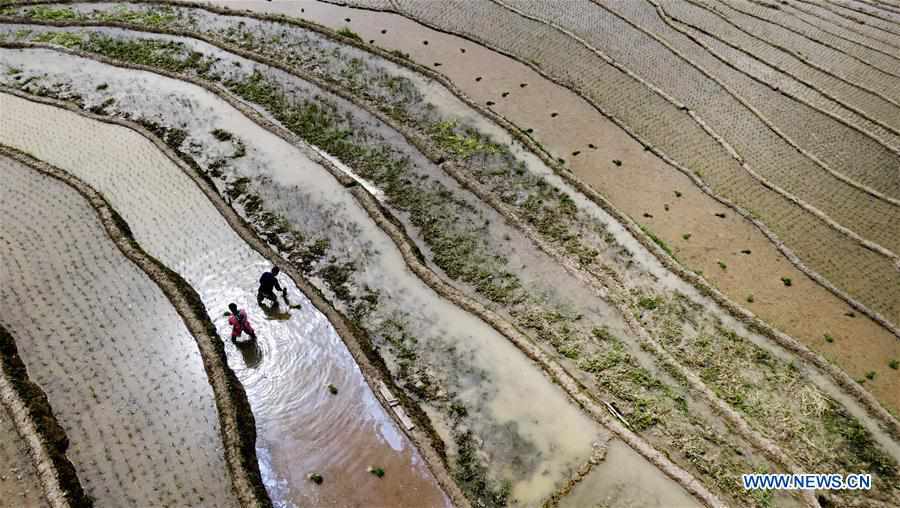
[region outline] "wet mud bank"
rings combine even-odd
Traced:
[[[0,394],[5,411],[4,424],[13,428],[28,445],[27,460],[35,469],[35,475],[44,492],[35,492],[29,496],[24,493],[11,492],[24,500],[42,498],[52,507],[90,507],[94,505],[92,499],[85,494],[74,467],[66,455],[69,444],[68,438],[54,415],[46,394],[41,388],[30,380],[25,366],[18,352],[14,338],[4,327],[0,326],[0,359],[3,379],[0,383]],[[3,471],[3,475],[33,477],[26,471],[18,471],[16,465]],[[7,422],[7,413],[12,421]]]
[[[292,426],[291,421],[272,419],[273,411],[279,411],[290,410],[291,405],[305,400],[292,395],[297,392],[281,390],[277,385],[272,389],[269,378],[260,375],[265,371],[253,370],[253,365],[248,365],[234,346],[225,346],[229,350],[229,360],[233,363],[239,363],[236,367],[238,375],[246,387],[251,403],[255,404],[254,411],[260,434],[259,446],[261,455],[265,452],[271,453],[272,463],[274,470],[264,471],[270,476],[263,476],[272,482],[268,487],[293,489],[293,491],[280,490],[273,493],[278,495],[308,498],[314,496],[322,496],[318,502],[328,502],[329,496],[333,499],[341,483],[341,478],[356,477],[358,483],[381,481],[365,470],[370,461],[373,467],[384,467],[394,478],[390,480],[386,479],[380,484],[371,483],[366,492],[370,497],[375,494],[381,489],[388,489],[392,486],[404,481],[407,486],[400,492],[392,490],[379,495],[386,496],[394,496],[393,500],[385,502],[392,504],[408,504],[401,499],[397,500],[396,495],[415,495],[422,499],[429,499],[424,496],[433,496],[416,485],[416,481],[428,488],[429,477],[426,468],[422,474],[421,461],[412,463],[416,465],[412,475],[405,479],[401,461],[416,460],[415,452],[411,451],[408,445],[404,444],[405,437],[397,434],[397,430],[392,430],[393,422],[387,417],[371,395],[367,396],[365,391],[359,392],[367,389],[360,378],[353,379],[360,374],[349,355],[344,356],[340,361],[343,366],[341,372],[323,368],[326,364],[320,362],[318,372],[322,372],[338,389],[339,393],[334,396],[330,395],[326,386],[320,380],[311,385],[300,384],[310,389],[309,395],[305,399],[309,403],[323,407],[325,411],[296,412],[292,409],[290,416],[295,422],[297,418],[314,418],[321,414],[323,424],[329,420],[328,415],[335,416],[331,419],[337,428],[338,436],[332,436],[333,431],[316,431],[311,435],[299,434],[297,428]],[[305,478],[310,466],[301,464],[297,470],[291,470],[295,476],[289,483],[276,476],[285,473],[283,464],[279,465],[277,461],[285,459],[278,454],[296,450],[298,446],[302,449],[307,445],[295,444],[288,446],[283,445],[292,443],[276,443],[266,442],[265,439],[272,439],[272,434],[281,433],[283,439],[290,437],[295,440],[307,438],[332,440],[334,446],[340,446],[340,450],[332,450],[336,456],[332,459],[309,454],[310,459],[323,469],[321,475],[326,478],[331,478],[330,487],[327,481],[321,486],[321,490],[312,490],[319,488]],[[316,318],[314,314],[312,319],[301,320],[310,326],[309,331],[305,333],[305,347],[310,348],[317,354],[321,355],[320,348],[325,347],[329,350],[340,352],[333,344],[340,344],[340,340],[334,334],[333,330],[323,318]],[[148,243],[151,249],[159,249],[162,259],[171,258],[171,253],[166,252],[166,248],[154,243],[154,237],[158,241],[159,237],[147,236],[146,223],[142,224],[141,218],[146,219],[147,215],[132,210],[130,218],[127,212],[123,212],[139,242],[146,248]],[[181,174],[179,169],[169,170],[173,164],[171,160],[161,159],[162,155],[153,155],[145,150],[141,153],[152,159],[156,159],[160,167],[169,172],[158,179],[164,185],[168,179],[184,179],[189,178]],[[274,327],[283,322],[275,321],[266,321],[261,317],[253,321],[261,338],[264,333],[270,334],[271,340],[279,340],[279,333]],[[359,411],[352,410],[342,411],[340,416],[330,412],[335,403],[343,400],[342,404],[358,401],[361,396],[364,404],[363,410],[367,412],[360,416]],[[212,212],[197,208],[197,198],[191,199],[187,197],[182,203],[187,203],[194,206],[193,212],[214,224],[216,220],[222,221],[222,218],[214,219],[219,215],[211,215]],[[121,194],[128,194],[119,188],[107,188],[104,194],[110,200],[122,199],[126,203],[149,201],[145,199],[130,200]],[[348,446],[353,440],[370,439],[366,437],[368,432],[378,432],[378,436],[383,435],[386,441]],[[236,261],[229,263],[229,267],[254,266],[253,272],[264,270],[268,263],[251,260],[250,266],[245,262]],[[269,346],[263,350],[262,360],[272,362],[278,352],[269,345],[261,344],[261,348]],[[191,193],[197,193],[189,179],[188,183],[170,191],[176,195],[186,192]],[[342,465],[342,469],[330,472],[321,467],[330,463]],[[317,337],[317,334],[322,334],[322,338],[326,340],[325,344],[308,343],[308,339]],[[299,302],[305,309],[314,309],[314,305],[301,297]],[[208,298],[208,285],[197,284],[195,279],[193,284],[200,287],[198,293],[202,295],[205,290]],[[240,295],[235,295],[233,289],[229,294],[223,295],[228,299],[234,299],[240,303]],[[290,348],[299,341],[281,342],[280,348]],[[235,245],[228,246],[227,234],[225,238],[219,238],[226,248],[230,248],[234,251]],[[292,299],[297,299],[296,289],[290,284],[288,284]],[[439,492],[437,501],[424,501],[428,504],[442,505],[441,496]],[[307,361],[309,354],[296,353],[303,362]],[[316,425],[321,425],[314,420],[308,425],[306,429],[314,429]],[[213,308],[224,308],[227,301],[212,305]],[[230,234],[226,226],[213,230]],[[261,393],[267,393],[272,394],[266,399],[260,400]],[[387,454],[380,459],[372,454],[375,452]],[[389,446],[398,447],[395,451],[387,451],[383,449]],[[286,377],[293,380],[298,376],[292,373]],[[188,270],[188,277],[196,277],[196,273],[192,273]],[[161,141],[157,141],[162,148],[169,150]],[[92,174],[82,172],[84,177],[91,178]],[[135,173],[120,173],[121,178]],[[248,251],[248,256],[255,256],[256,252]],[[141,185],[126,187],[130,189],[140,188]],[[356,466],[347,463],[348,460],[355,461]],[[169,151],[169,156],[178,160],[176,156]],[[191,168],[183,167],[185,171],[192,172]],[[343,430],[339,427],[340,423],[346,425]],[[170,241],[166,244],[170,247],[174,245]],[[365,414],[376,416],[374,420]],[[143,230],[139,229],[135,224],[140,224]],[[351,457],[347,457],[346,453],[353,453]],[[201,233],[193,236],[202,238]],[[387,458],[394,461],[389,465]],[[277,364],[272,366],[281,369]],[[235,219],[233,211],[231,219]],[[234,277],[234,273],[230,273],[230,277]],[[144,135],[150,136],[145,130]],[[203,302],[209,307],[209,302]],[[347,418],[353,419],[348,423]],[[143,145],[135,141],[138,146]],[[150,144],[144,140],[143,144]],[[256,277],[259,272],[251,276]],[[221,318],[215,320],[220,323]],[[113,182],[106,185],[115,185]],[[180,240],[174,244],[179,245]],[[184,270],[183,266],[177,268]],[[205,201],[205,196],[200,202]],[[350,375],[349,381],[346,374]],[[176,206],[172,210],[180,208]],[[179,222],[173,221],[173,225]],[[180,238],[177,234],[174,238]],[[212,247],[207,251],[213,251]],[[173,265],[178,266],[176,261]],[[182,262],[186,259],[180,258]],[[395,462],[401,460],[400,464]],[[303,365],[298,362],[298,366]],[[308,445],[313,449],[313,445]]]
[[[75,380],[77,373],[45,375],[48,368],[65,370],[65,364],[43,358],[39,344],[47,341],[29,337],[29,357],[34,364],[31,370],[43,376],[55,393],[66,390],[65,423],[77,436],[73,449],[93,498],[102,502],[110,496],[139,498],[148,503],[162,502],[176,490],[182,490],[180,498],[191,498],[198,503],[235,504],[235,493],[243,506],[268,506],[255,461],[253,418],[240,385],[223,371],[224,357],[209,359],[215,347],[204,348],[201,340],[197,340],[203,361],[191,349],[195,342],[179,324],[183,321],[198,338],[209,332],[205,311],[190,288],[181,279],[138,248],[126,223],[98,194],[74,177],[6,146],[2,152],[23,166],[16,171],[35,172],[34,177],[61,188],[57,200],[69,195],[89,203],[82,206],[100,219],[101,238],[91,244],[97,259],[109,260],[110,253],[100,248],[108,243],[115,256],[123,255],[133,263],[108,270],[120,272],[122,280],[131,280],[131,292],[146,287],[139,278],[133,279],[139,268],[160,287],[144,293],[144,310],[161,304],[156,314],[163,318],[155,332],[141,332],[101,311],[96,317],[100,330],[108,329],[112,335],[95,344],[85,338],[93,333],[82,325],[62,333],[80,330],[81,336],[69,345],[56,349],[54,355],[78,355],[81,344],[87,348],[86,368],[93,376],[77,386],[60,386],[62,378]],[[120,373],[115,367],[128,361],[102,358],[109,353],[153,365],[154,361],[180,370],[179,388],[166,389],[162,397],[156,390],[167,382],[164,367],[161,375],[135,367]],[[166,448],[137,459],[130,450],[135,439],[164,443],[172,440],[171,451]],[[169,336],[167,344],[176,348],[153,351],[154,339],[128,345],[131,337]],[[153,493],[124,485],[123,475],[139,475]],[[65,209],[47,205],[47,221],[60,213],[78,217],[79,208]],[[203,479],[192,478],[193,472],[183,472],[174,482],[161,469],[166,462],[165,471],[177,471],[178,465],[200,473]],[[57,327],[53,319],[44,319],[29,335]],[[75,294],[58,281],[53,287],[64,291],[53,300]],[[209,386],[231,390],[214,401]],[[77,307],[93,300],[89,292],[71,304]],[[141,375],[145,392],[129,378],[132,373]],[[109,296],[122,294],[114,281],[107,289]],[[72,228],[85,228],[98,218],[92,217]],[[79,401],[80,391],[88,398],[74,410],[70,406]],[[97,434],[105,445],[98,448],[91,445]],[[146,414],[159,408],[162,398],[164,415]],[[81,414],[91,417],[90,427],[80,421]],[[45,261],[43,268],[48,274],[55,261]],[[173,302],[175,309],[167,311],[167,297]],[[78,315],[91,315],[91,310],[82,308]],[[90,228],[82,232],[85,239],[93,234]],[[182,398],[171,398],[167,395],[178,392]],[[206,483],[212,490],[197,490]],[[28,265],[19,260],[19,270]],[[97,456],[105,446],[106,456]],[[176,421],[178,429],[168,428]],[[191,438],[178,434],[190,432]],[[187,407],[191,416],[184,416]]]

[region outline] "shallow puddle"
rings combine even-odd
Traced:
[[[0,305],[17,311],[3,313],[0,322],[16,338],[18,349],[33,381],[47,393],[50,404],[71,443],[67,452],[87,493],[102,504],[173,505],[185,502],[223,506],[236,506],[224,458],[215,403],[195,341],[160,289],[140,269],[127,261],[106,233],[95,212],[75,190],[10,159],[0,157],[0,174],[5,182],[0,192],[0,215],[3,224],[0,251],[8,270],[0,287]],[[12,127],[5,118],[0,127],[4,139]]]

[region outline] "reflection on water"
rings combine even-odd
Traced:
[[[233,341],[241,355],[245,366],[250,369],[258,367],[262,361],[262,352],[258,346],[257,341],[253,339],[242,341]]]
[[[239,348],[226,339],[225,344],[229,362],[246,388],[258,426],[258,447],[268,449],[271,470],[288,485],[287,499],[277,497],[284,491],[272,492],[275,499],[316,506],[379,505],[402,506],[442,506],[447,502],[428,471],[404,437],[397,450],[394,425],[370,391],[354,361],[333,328],[285,276],[280,278],[292,301],[303,304],[286,320],[268,320],[255,303],[258,276],[270,267],[270,262],[248,247],[230,227],[192,181],[147,140],[127,129],[89,120],[69,112],[0,94],[0,108],[17,128],[0,130],[2,142],[30,153],[81,178],[104,195],[129,224],[140,246],[182,276],[197,290],[222,336],[231,336],[224,311],[231,301],[247,311],[256,330],[258,351],[247,364]],[[318,486],[305,480],[309,472],[321,473],[326,481]],[[388,473],[381,480],[365,470],[370,465],[381,467]],[[339,388],[339,395],[331,395],[323,385],[330,383]]]

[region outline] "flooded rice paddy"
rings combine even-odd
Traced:
[[[302,231],[327,231],[327,240],[350,260],[362,259],[362,269],[354,276],[358,286],[376,290],[384,307],[371,320],[371,326],[389,329],[399,319],[405,326],[404,333],[418,337],[416,349],[423,358],[420,370],[427,365],[442,382],[435,389],[456,394],[456,402],[463,404],[471,416],[464,420],[480,437],[500,480],[510,481],[513,498],[531,504],[549,495],[568,473],[588,461],[592,443],[605,433],[569,403],[561,390],[552,386],[513,346],[487,325],[443,300],[409,271],[389,237],[377,229],[355,200],[321,167],[306,159],[307,155],[248,120],[223,101],[196,86],[135,71],[124,71],[91,61],[38,50],[10,53],[8,62],[28,72],[36,71],[27,62],[50,62],[76,86],[71,91],[88,99],[99,83],[106,83],[117,99],[117,109],[134,117],[146,117],[167,125],[178,125],[194,134],[184,144],[217,144],[208,133],[216,127],[232,133],[246,146],[246,155],[232,162],[233,178],[248,178],[261,183],[255,190],[273,210],[284,213],[290,223]],[[277,372],[277,364],[257,365],[246,378],[237,371],[246,385],[263,387],[260,397],[281,411],[299,412],[281,386],[261,380],[290,376],[291,372]],[[272,352],[261,342],[261,356],[276,355],[284,361],[299,353],[281,342]],[[313,434],[320,430],[306,422],[287,421],[285,429],[295,424]],[[543,402],[538,408],[525,402],[537,395]],[[522,464],[522,452],[535,454],[529,462]],[[221,288],[225,302],[234,290]],[[215,145],[197,152],[215,154]],[[441,366],[441,356],[452,361],[451,365]],[[445,433],[443,439],[452,443],[454,437]],[[316,419],[327,423],[330,414]]]
[[[313,3],[299,7],[290,1],[209,2],[234,9],[281,14],[317,22],[334,29],[350,29],[378,46],[408,54],[411,60],[440,72],[471,98],[505,116],[558,157],[563,158],[575,174],[648,229],[675,252],[680,262],[696,271],[737,302],[842,367],[857,380],[873,370],[879,374],[865,384],[887,407],[900,408],[897,374],[884,366],[883,359],[900,355],[900,345],[893,334],[861,314],[796,268],[751,224],[698,189],[691,180],[644,147],[593,107],[596,103],[544,78],[544,68],[528,68],[536,59],[521,58],[521,63],[463,38],[436,31],[401,15]],[[778,50],[757,41],[755,46],[770,52],[763,56],[739,51],[747,45],[729,46],[685,24],[684,29],[708,45],[720,57],[793,97],[849,124],[897,150],[900,139],[885,123],[897,115],[865,116],[859,92],[842,93],[843,82],[831,78],[827,88],[773,63]],[[800,9],[816,9],[810,4],[790,4],[779,11],[758,7],[770,17]],[[639,19],[642,27],[664,26],[651,12]],[[637,2],[615,6],[622,13],[643,10],[645,4]],[[679,39],[681,34],[670,29],[673,38],[668,40],[683,51],[690,47]],[[790,289],[783,286],[782,277],[793,281]],[[887,111],[886,107],[867,108],[868,112]],[[368,7],[392,9],[372,2]],[[886,177],[891,171],[869,173]],[[613,160],[623,161],[623,166],[612,165]],[[845,339],[825,341],[825,336]],[[813,30],[821,35],[821,23]],[[821,143],[811,146],[815,154]],[[864,24],[850,27],[865,30]]]
[[[446,313],[446,317],[427,314],[420,318],[417,307],[434,298],[433,294],[408,273],[396,253],[388,265],[381,264],[371,251],[392,250],[383,236],[372,241],[379,249],[366,249],[369,264],[375,263],[358,285],[378,290],[385,307],[376,318],[395,326],[396,316],[403,316],[404,334],[415,334],[419,358],[415,383],[435,383],[433,390],[444,392],[460,393],[453,404],[463,404],[470,417],[466,419],[474,428],[485,449],[490,450],[489,463],[501,479],[531,475],[530,479],[512,484],[511,496],[521,502],[530,503],[548,496],[568,471],[585,462],[589,452],[589,439],[578,446],[567,445],[557,437],[566,429],[586,425],[563,421],[551,423],[550,414],[564,414],[567,410],[564,405],[544,415],[534,413],[535,409],[516,402],[521,395],[506,395],[538,393],[543,382],[524,384],[520,374],[529,368],[514,361],[518,353],[501,338],[481,325],[481,334],[493,338],[477,351],[469,351],[472,345],[450,343],[453,352],[444,352],[448,345],[439,342],[436,346],[423,339],[423,335],[451,336],[471,319],[448,304],[437,305],[437,309]],[[173,89],[184,91],[192,87],[146,76],[142,79],[128,81],[146,83],[124,95],[115,76],[110,74],[108,67],[85,60],[76,67],[73,90],[68,83],[64,88],[82,97],[89,103],[99,102],[92,97],[98,83],[105,82],[118,99],[117,109],[133,116],[141,111],[154,111],[153,120],[160,120],[158,112],[165,110],[168,103],[178,104],[182,113],[164,122],[182,126],[193,132],[207,132],[217,124],[199,124],[192,111],[203,111],[217,119],[209,106],[209,93],[194,89],[187,97],[172,100]],[[357,231],[356,240],[372,237],[365,225],[367,221],[358,207],[348,203],[335,184],[319,193],[303,196],[297,191],[289,192],[290,186],[298,184],[299,173],[294,173],[296,180],[286,180],[278,175],[278,162],[262,166],[276,175],[272,182],[281,184],[273,187],[267,184],[255,189],[271,209],[285,212],[291,223],[301,228],[321,217],[323,227],[336,233],[328,236],[330,242],[340,244],[347,240],[339,232],[347,230]],[[575,280],[571,280],[563,301],[569,312],[582,313],[587,323],[604,324],[618,334],[623,334],[623,325],[617,324],[603,309],[607,305],[588,292]],[[521,274],[528,286],[536,288],[547,285],[549,281],[569,280],[570,276],[547,261],[534,262],[535,256],[520,241],[516,248],[503,252],[513,266],[530,266],[531,271]],[[257,143],[258,135],[239,137],[247,147],[247,155],[231,163],[242,172],[239,176],[259,179],[259,168],[254,166],[254,161],[266,155],[258,147],[266,147],[265,143]],[[634,341],[625,344],[654,375],[667,377],[665,373],[656,368]],[[10,62],[28,75],[36,70],[28,64],[30,52],[20,52],[19,56],[10,56]],[[321,196],[333,196],[344,204],[321,207],[331,216],[327,217],[308,201],[322,200]],[[379,278],[394,273],[414,282],[399,288]],[[319,187],[332,180],[319,169],[318,182],[310,180],[299,185],[304,190]],[[63,70],[69,57],[45,55],[41,60]],[[464,368],[464,373],[447,372],[435,349],[453,360],[453,369]],[[521,458],[517,455],[530,448],[539,453],[537,460],[517,465]],[[698,414],[708,413],[703,403],[686,394]],[[248,133],[248,129],[226,121],[225,125],[242,135]],[[353,221],[350,228],[341,222],[348,208],[357,211],[348,218]],[[506,229],[492,235],[498,238],[509,237],[516,232]],[[747,443],[735,443],[749,458],[752,454]],[[560,302],[561,296],[552,286],[546,286],[554,294],[545,296]],[[337,252],[352,252],[359,249],[354,245],[348,245]],[[559,396],[545,390],[546,394],[542,399],[549,401]],[[413,301],[405,302],[400,295],[411,293],[412,288]],[[496,417],[485,411],[485,399],[489,402]],[[452,442],[455,436],[445,433],[445,441]],[[125,79],[128,73],[119,70],[119,79]],[[478,382],[478,391],[468,387],[473,382]],[[190,138],[184,143],[189,145],[200,142]],[[515,428],[499,422],[516,422]],[[42,83],[56,88],[51,79]],[[162,94],[166,100],[155,99],[156,94]],[[588,376],[583,382],[594,384]],[[501,367],[505,364],[513,366],[508,370]],[[134,105],[134,101],[145,103]]]
[[[316,4],[229,2],[228,7],[287,13],[341,30],[344,40],[290,22],[193,8],[88,3],[23,11],[37,20],[124,21],[139,29],[173,28],[179,36],[103,27],[67,28],[14,24],[0,26],[5,40],[47,42],[173,73],[173,79],[44,49],[0,49],[0,83],[34,94],[58,98],[100,115],[128,118],[143,124],[214,185],[221,197],[369,337],[397,386],[423,409],[447,456],[446,469],[474,505],[660,506],[697,504],[681,486],[698,480],[728,503],[747,506],[894,503],[897,499],[898,423],[859,388],[867,388],[890,409],[896,407],[895,367],[869,370],[900,348],[888,329],[852,310],[890,309],[891,297],[865,288],[868,278],[846,285],[846,261],[868,249],[867,278],[896,257],[890,226],[896,180],[890,171],[898,157],[892,117],[892,57],[863,41],[871,25],[852,33],[837,27],[808,54],[792,50],[813,40],[799,20],[781,23],[763,7],[745,2],[578,4],[576,9],[500,0],[452,7],[415,2],[367,3],[373,9],[399,9],[405,16]],[[385,505],[449,504],[422,458],[375,398],[332,326],[292,284],[290,300],[300,306],[264,314],[253,302],[254,279],[269,263],[244,244],[183,174],[134,132],[4,94],[0,98],[21,116],[65,118],[56,132],[79,148],[38,141],[36,120],[23,123],[32,132],[9,134],[12,144],[79,176],[116,202],[143,247],[183,276],[199,293],[222,335],[228,336],[223,307],[232,299],[248,309],[262,339],[251,347],[227,346],[229,363],[247,389],[258,427],[257,456],[274,504]],[[873,492],[793,496],[736,489],[736,476],[749,471],[854,472],[875,472]],[[669,477],[569,402],[587,394],[640,437],[635,449],[661,451],[683,472],[654,459]],[[720,307],[721,298],[693,285],[698,275],[828,359]],[[722,197],[765,201],[766,214],[788,203],[778,221],[749,207],[757,226],[742,220]],[[812,237],[839,250],[824,276],[805,268],[824,259],[796,247]],[[523,356],[509,340],[509,326],[542,350],[540,366]],[[439,71],[488,110],[463,101],[411,60]],[[90,146],[129,170],[97,170],[81,151]],[[490,311],[465,311],[442,296],[449,286]],[[574,173],[634,218],[622,225],[619,214],[571,178]],[[697,272],[684,278],[649,250],[652,244]],[[127,133],[131,156],[102,145],[113,130]],[[637,99],[658,105],[657,126],[636,108],[615,112]],[[389,212],[409,237],[389,237],[376,220]],[[793,224],[785,249],[759,234]],[[351,39],[400,50],[377,55],[345,43]],[[181,206],[206,226],[176,224],[172,210]],[[83,141],[68,129],[100,129],[100,140]],[[137,170],[154,180],[150,188],[130,189]],[[540,368],[572,376],[560,389]],[[798,118],[828,137],[791,129]],[[553,55],[563,48],[574,66],[566,71]],[[420,26],[418,21],[463,35],[467,40]],[[400,249],[420,251],[424,269]],[[498,47],[523,64],[470,41]],[[366,487],[350,496],[343,481]],[[546,155],[575,172],[548,166]],[[308,481],[311,470],[323,476],[324,484]],[[374,211],[364,190],[385,208]],[[826,361],[846,368],[855,383]],[[185,80],[201,80],[213,93]]]
[[[575,508],[591,506],[600,506],[661,508],[674,506],[683,507],[699,506],[696,500],[680,492],[675,491],[670,487],[671,480],[657,470],[648,470],[634,466],[642,460],[635,452],[621,442],[615,440],[610,442],[603,462],[598,466],[558,504],[563,508]]]
[[[13,160],[2,157],[0,166],[5,182],[0,199],[4,221],[3,255],[7,268],[4,287],[0,291],[2,306],[18,311],[5,313],[0,323],[14,336],[31,378],[45,390],[58,419],[73,443],[68,452],[87,493],[100,502],[145,505],[177,504],[182,499],[223,506],[235,506],[224,461],[212,394],[195,342],[161,291],[135,266],[126,261],[107,235],[94,211],[76,191]],[[12,126],[4,120],[2,131],[7,133]]]
[[[129,224],[139,244],[190,282],[207,304],[223,336],[229,336],[224,312],[231,301],[248,310],[259,340],[249,366],[236,346],[228,345],[230,362],[246,388],[257,422],[259,455],[272,461],[261,466],[274,498],[282,503],[307,501],[316,504],[340,504],[357,492],[358,502],[376,495],[379,488],[389,489],[385,504],[405,504],[401,496],[430,500],[429,505],[443,505],[443,495],[432,481],[427,468],[375,399],[348,352],[326,319],[283,277],[290,299],[302,309],[284,311],[287,319],[268,319],[255,303],[256,280],[270,264],[240,240],[191,181],[151,143],[132,131],[91,121],[68,112],[3,95],[3,110],[16,119],[17,129],[3,129],[4,142],[74,174],[100,191]],[[370,466],[393,472],[392,482],[403,489],[390,488],[365,470]],[[42,135],[49,124],[58,127],[53,143],[44,143]],[[314,471],[330,479],[319,487],[305,478]],[[326,386],[332,383],[340,394],[333,397]],[[194,218],[189,224],[177,219],[184,215]],[[349,489],[340,485],[355,485],[366,489]],[[66,147],[77,147],[73,154]]]

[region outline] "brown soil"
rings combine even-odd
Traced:
[[[49,506],[44,498],[40,484],[26,444],[17,433],[12,420],[5,410],[0,409],[0,506],[11,506],[44,507]]]
[[[459,37],[432,30],[399,15],[361,10],[319,3],[304,5],[302,14],[294,4],[272,2],[226,2],[233,10],[246,8],[301,17],[335,29],[347,27],[379,46],[408,53],[413,61],[429,67],[440,61],[439,71],[476,102],[494,101],[493,109],[524,130],[533,129],[531,135],[549,151],[564,159],[578,177],[607,197],[613,204],[644,225],[672,248],[681,263],[692,270],[701,271],[710,283],[775,327],[791,335],[838,364],[857,380],[869,371],[877,372],[876,378],[864,384],[887,407],[900,411],[900,371],[887,368],[890,359],[900,358],[900,342],[890,332],[857,311],[794,267],[757,228],[702,192],[689,178],[670,167],[572,92],[545,79],[528,66]],[[791,278],[792,286],[785,286],[781,277]],[[728,271],[720,269],[718,261],[726,262]],[[835,339],[826,343],[825,334]],[[753,294],[753,303],[745,302]]]

